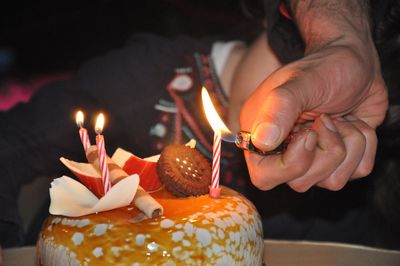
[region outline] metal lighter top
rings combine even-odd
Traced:
[[[236,135],[235,139],[235,143],[238,148],[248,151],[253,152],[255,152],[261,155],[274,155],[281,154],[287,147],[290,141],[291,137],[290,135],[281,145],[280,145],[275,149],[271,151],[263,151],[254,146],[251,139],[251,133],[246,131],[239,131]]]

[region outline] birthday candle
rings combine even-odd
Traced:
[[[83,127],[84,119],[84,115],[82,111],[78,111],[76,114],[76,123],[79,128],[79,133],[81,141],[81,142],[86,153],[89,147],[91,146],[89,136],[87,130]]]
[[[220,166],[221,146],[221,132],[217,129],[214,133],[213,152],[212,174],[211,187],[211,188],[216,189],[220,188],[219,187],[219,180]]]
[[[99,114],[97,118],[95,129],[97,135],[96,138],[96,143],[98,151],[99,162],[101,173],[102,180],[104,188],[104,194],[106,194],[111,187],[111,184],[109,171],[106,158],[107,156],[105,147],[105,143],[104,136],[101,134],[103,129],[104,123],[104,116],[103,114]]]
[[[229,129],[226,126],[222,120],[219,116],[216,110],[206,89],[203,86],[202,93],[202,101],[205,114],[214,132],[213,150],[212,171],[211,183],[209,193],[210,197],[219,198],[221,189],[219,185],[220,177],[220,168],[221,146],[221,138],[222,132],[230,133]]]

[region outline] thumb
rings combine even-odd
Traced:
[[[253,144],[258,148],[264,151],[273,150],[288,136],[302,112],[303,106],[300,99],[290,90],[282,85],[270,91],[263,97],[253,95],[262,99],[258,104],[252,107],[259,109],[256,113],[255,118],[251,126],[252,138]]]

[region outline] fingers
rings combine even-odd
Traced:
[[[376,131],[367,124],[361,120],[354,116],[350,115],[345,117],[349,121],[362,133],[365,138],[365,150],[361,161],[351,177],[351,179],[354,179],[367,176],[372,172],[375,161],[376,154],[378,142]]]
[[[294,139],[289,145],[287,150],[281,155],[267,156],[263,156],[253,153],[246,153],[245,156],[251,178],[253,184],[261,189],[266,190],[270,189],[282,183],[286,183],[294,190],[298,192],[303,192],[315,185],[334,191],[339,190],[344,187],[349,180],[366,176],[371,172],[374,164],[377,142],[375,131],[364,122],[353,116],[349,116],[332,120],[328,115],[322,115],[312,124],[312,131],[297,130],[297,134]]]
[[[354,174],[360,163],[365,153],[366,139],[362,132],[349,121],[343,118],[337,118],[334,122],[343,140],[346,155],[342,163],[325,179],[318,184],[321,187],[331,190],[336,191],[342,189],[349,180],[352,175]]]
[[[288,185],[294,190],[298,192],[304,192],[316,184],[329,177],[345,159],[346,154],[346,150],[340,134],[333,121],[325,114],[316,119],[312,127],[318,134],[318,145],[315,151],[314,159],[308,170],[302,175],[288,182]]]
[[[336,119],[335,123],[343,138],[346,148],[346,157],[344,161],[335,171],[331,176],[319,183],[321,187],[336,191],[341,189],[349,180],[364,177],[370,174],[373,168],[376,152],[378,140],[374,129],[368,126],[366,123],[354,116],[349,115],[341,119]]]
[[[280,184],[284,183],[304,174],[308,169],[314,158],[314,153],[317,143],[317,134],[311,130],[303,130],[294,136],[287,149],[283,154],[277,155],[263,156],[256,153],[245,152],[245,157],[252,183],[261,190],[269,190]]]

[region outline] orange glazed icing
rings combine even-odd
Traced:
[[[262,227],[259,215],[253,204],[240,194],[223,186],[220,199],[212,199],[207,195],[185,198],[177,198],[163,189],[151,194],[164,208],[164,216],[133,223],[132,218],[139,214],[138,209],[133,205],[109,211],[78,217],[50,216],[44,224],[37,243],[37,254],[39,265],[261,265],[262,261],[263,242]]]

